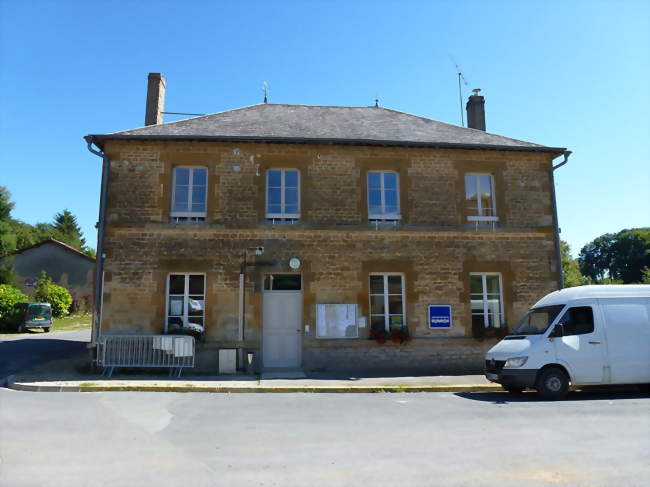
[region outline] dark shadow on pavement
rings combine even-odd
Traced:
[[[571,391],[566,398],[559,402],[567,401],[571,402],[586,401],[633,399],[645,398],[650,400],[650,394],[641,391],[635,386],[617,386],[610,388],[603,388],[575,391]],[[500,392],[467,392],[455,393],[456,396],[466,399],[497,404],[520,403],[551,402],[557,402],[559,401],[547,401],[540,398],[536,393],[532,391],[519,394],[513,394],[506,391]]]
[[[65,340],[57,339],[28,339],[26,338],[0,342],[0,381],[7,376],[17,373],[31,367],[54,360],[65,358],[77,354],[82,353],[86,351],[86,342],[82,341]]]

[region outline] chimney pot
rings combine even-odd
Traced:
[[[484,97],[479,95],[480,89],[475,89],[471,91],[475,94],[471,95],[468,100],[466,106],[468,128],[478,129],[484,131],[486,130],[485,117],[485,102]]]
[[[165,96],[165,90],[166,86],[165,79],[161,73],[149,73],[148,78],[145,118],[145,126],[154,125],[163,123],[163,116]]]

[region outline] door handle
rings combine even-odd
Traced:
[[[598,341],[590,341],[587,343],[592,344],[599,344],[602,342]]]

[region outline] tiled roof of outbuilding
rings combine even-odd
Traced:
[[[252,106],[161,124],[92,137],[99,142],[108,139],[184,139],[326,143],[455,147],[553,152],[561,152],[563,148],[554,148],[492,134],[479,130],[457,126],[381,107],[356,107],[273,104],[260,104]]]

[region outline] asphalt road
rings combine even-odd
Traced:
[[[650,398],[636,393],[572,393],[565,402],[541,402],[531,393],[518,398],[507,393],[299,394],[103,393],[32,393],[0,389],[0,485],[5,486],[204,486],[448,486],[648,486],[650,478]]]
[[[24,333],[17,336],[6,336],[0,335],[0,386],[4,385],[6,377],[39,364],[67,357],[82,352],[86,349],[86,345],[90,340],[90,329],[76,331],[41,333]]]

